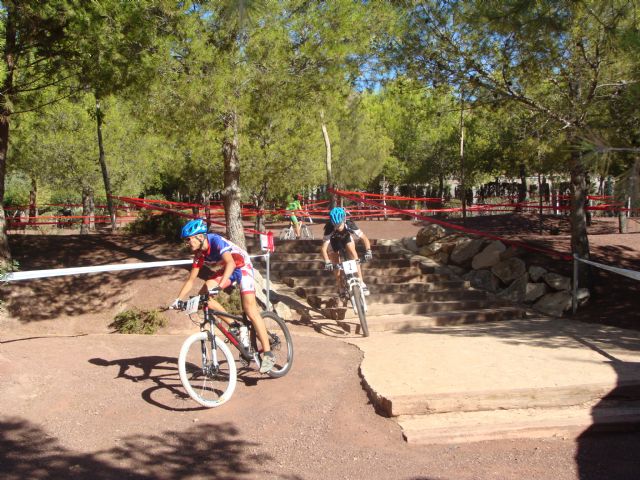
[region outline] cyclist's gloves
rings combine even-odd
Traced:
[[[181,310],[184,308],[184,303],[186,302],[182,302],[180,299],[176,299],[169,307],[170,309]]]
[[[370,249],[365,251],[364,260],[367,261],[371,261],[372,259],[372,251]]]
[[[219,286],[215,286],[208,291],[209,295],[213,296],[219,294],[221,290],[221,287]]]
[[[335,268],[334,267],[333,263],[329,262],[325,262],[325,270],[327,271],[331,271]]]

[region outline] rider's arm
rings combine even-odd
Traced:
[[[371,250],[371,245],[369,240],[367,236],[362,232],[361,233],[359,238],[362,240],[366,250]]]
[[[192,287],[195,280],[198,276],[200,269],[199,267],[193,267],[191,270],[188,278],[181,289],[179,294],[177,298],[180,299],[182,298],[190,292]]]
[[[226,288],[228,283],[230,282],[230,278],[234,271],[236,267],[235,262],[230,252],[228,251],[221,254],[224,265],[224,270],[222,278],[220,280],[219,284],[222,288]]]
[[[325,263],[326,263],[330,262],[328,254],[328,247],[330,243],[329,241],[323,241],[320,252],[322,256]]]

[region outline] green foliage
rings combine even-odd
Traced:
[[[155,214],[148,210],[143,210],[135,221],[128,224],[125,228],[130,234],[137,235],[160,235],[170,241],[179,242],[181,229],[185,222],[184,218],[174,214],[170,213]]]
[[[157,310],[153,310],[147,311],[134,308],[117,314],[113,322],[109,324],[109,328],[113,328],[117,333],[126,334],[146,334],[148,335],[156,333],[158,329],[167,326],[167,319]]]
[[[242,312],[242,307],[240,293],[239,288],[233,288],[229,294],[225,293],[221,293],[216,299],[223,307],[227,312],[234,314],[240,315]]]

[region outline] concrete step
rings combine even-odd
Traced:
[[[367,284],[372,296],[376,296],[390,294],[429,294],[429,298],[433,300],[443,300],[453,298],[485,298],[486,292],[479,290],[466,290],[444,289],[439,291],[431,289],[428,282],[447,282],[449,277],[445,275],[434,275],[428,275],[428,279],[423,283],[375,283],[367,282]],[[298,296],[305,297],[309,295],[330,296],[335,296],[337,292],[337,287],[335,282],[330,282],[319,286],[313,285],[296,287],[295,292]]]
[[[440,327],[469,324],[520,319],[524,317],[527,312],[517,307],[506,306],[502,307],[488,308],[473,310],[466,310],[444,311],[421,314],[408,314],[376,315],[367,313],[367,323],[371,332],[401,331],[406,332],[433,327]],[[350,322],[358,323],[358,319],[349,305],[348,311],[346,307],[323,309],[322,313],[333,315],[334,320],[341,322],[340,326],[347,332],[354,333],[354,328]]]
[[[292,260],[294,261],[273,260],[270,264],[271,271],[286,271],[291,272],[298,271],[319,270],[324,271],[324,262],[321,258],[310,260]],[[420,269],[414,262],[413,264],[407,259],[385,259],[383,260],[373,260],[362,265],[363,271],[376,271],[380,270],[385,271],[389,271],[389,269],[400,269],[404,270],[412,268],[412,265],[416,265],[415,269]]]
[[[272,262],[287,262],[311,260],[318,260],[321,258],[319,250],[315,253],[281,252],[275,252],[271,257]],[[380,252],[374,251],[373,261],[380,260],[392,260],[403,259],[402,255],[392,252]],[[364,256],[364,250],[358,249],[357,252],[361,260]]]
[[[419,302],[407,304],[402,303],[372,304],[368,301],[367,318],[381,317],[379,322],[384,322],[385,328],[381,328],[377,331],[396,330],[407,327],[401,317],[407,315],[429,315],[446,312],[458,312],[458,316],[453,314],[449,321],[454,323],[442,323],[442,325],[465,323],[475,323],[479,321],[497,320],[495,317],[498,312],[503,315],[508,311],[510,315],[524,310],[514,307],[501,305],[496,306],[495,301],[479,300],[463,300],[461,301]],[[338,299],[323,308],[317,305],[313,297],[308,297],[307,302],[315,308],[321,308],[322,313],[327,317],[335,320],[352,319],[357,318],[357,314],[353,310],[349,301],[346,305]],[[402,326],[394,326],[399,321]],[[521,314],[516,318],[522,318]],[[395,316],[397,320],[393,321]]]
[[[435,290],[454,289],[469,288],[469,282],[461,280],[429,280],[430,275],[411,274],[413,275],[392,275],[376,277],[371,276],[365,272],[365,279],[367,286],[380,285],[397,285],[401,283],[411,289],[416,288],[412,285],[420,285],[420,290],[427,291]],[[328,285],[336,286],[336,279],[331,275],[288,275],[288,273],[283,272],[275,276],[279,281],[289,286],[294,288],[307,285],[317,287]]]
[[[392,267],[376,269],[368,268],[363,268],[362,271],[366,282],[369,282],[369,278],[374,277],[381,277],[388,278],[391,276],[418,276],[424,273],[435,273],[431,271],[426,272],[415,266],[410,267]],[[271,273],[281,278],[298,277],[335,278],[332,272],[325,271],[323,267],[311,267],[307,269],[294,270],[290,269],[286,270],[272,269]]]
[[[371,292],[371,295],[367,297],[367,303],[369,307],[382,304],[386,305],[393,304],[409,304],[429,302],[461,302],[472,301],[488,303],[489,301],[485,292],[468,290],[443,290],[432,292],[428,291],[401,293],[377,293]],[[325,294],[316,294],[300,295],[301,286],[294,292],[301,297],[306,298],[309,304],[316,308],[328,307],[336,304],[337,300],[337,295],[334,287],[325,287]]]
[[[402,430],[403,435],[407,442],[413,444],[442,444],[525,438],[548,438],[555,437],[575,439],[587,429],[591,432],[608,431],[636,431],[640,426],[640,402],[632,401],[618,405],[604,406],[600,404],[589,404],[576,407],[550,408],[531,408],[467,412],[457,412],[411,416],[401,416],[397,418]]]
[[[274,239],[275,249],[276,254],[283,252],[300,253],[304,253],[311,252],[318,253],[322,244],[322,239],[306,240],[282,241],[278,239]],[[376,240],[370,240],[374,255],[378,252],[391,252],[391,247],[387,245],[378,245]],[[362,243],[358,241],[357,246],[358,250],[362,249]]]

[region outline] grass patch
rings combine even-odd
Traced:
[[[117,333],[126,334],[152,334],[156,333],[158,329],[167,325],[167,319],[157,310],[146,311],[135,308],[121,312],[117,315],[114,320],[108,327],[113,328]]]

